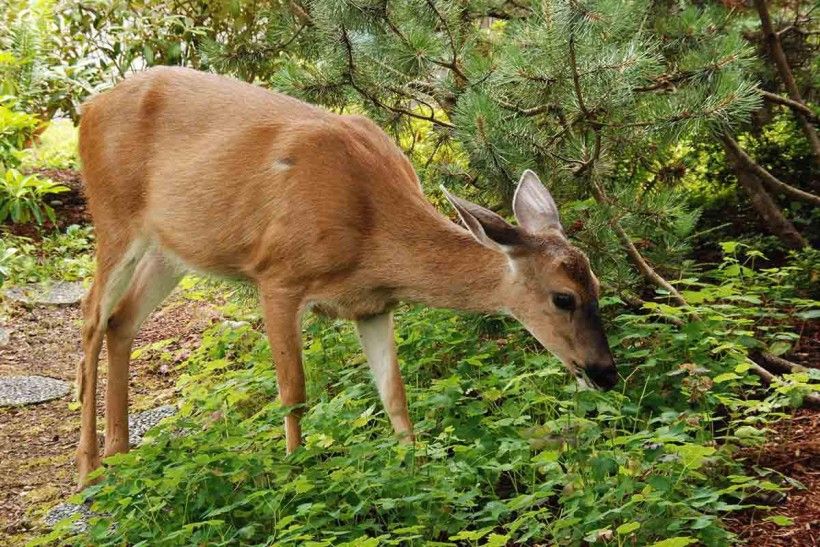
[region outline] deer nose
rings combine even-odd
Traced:
[[[584,370],[589,379],[594,383],[596,387],[605,391],[609,390],[617,384],[618,380],[618,374],[614,362],[611,361],[607,363],[592,363],[585,365]]]

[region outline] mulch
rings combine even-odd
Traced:
[[[763,446],[745,449],[737,455],[749,466],[770,468],[802,484],[805,488],[792,488],[783,502],[765,509],[750,509],[724,519],[725,524],[747,545],[772,547],[783,546],[806,547],[820,545],[820,412],[808,409],[800,409],[793,416],[771,425],[772,432]],[[780,514],[793,520],[793,525],[782,527],[765,518]]]

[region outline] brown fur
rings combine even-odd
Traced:
[[[511,274],[508,256],[478,243],[470,234],[438,213],[423,195],[412,166],[387,135],[366,118],[333,114],[289,97],[226,78],[179,68],[155,68],[129,79],[85,104],[80,131],[80,151],[88,198],[98,240],[96,278],[84,305],[84,360],[78,373],[83,419],[78,456],[81,480],[98,465],[94,404],[97,361],[104,334],[110,350],[105,454],[127,450],[127,369],[131,343],[141,321],[179,279],[178,262],[201,271],[244,278],[258,283],[279,381],[280,396],[284,405],[300,405],[305,399],[298,317],[307,307],[360,322],[387,312],[399,301],[410,300],[437,306],[492,312],[509,310],[549,346],[572,334],[549,334],[558,314],[544,312],[554,287],[575,292],[584,300],[598,298],[591,278],[578,274],[578,266],[558,268],[562,260],[579,260],[563,237],[520,234],[537,242],[515,253],[516,274]],[[395,356],[388,376],[395,385],[382,395],[398,432],[413,437]],[[297,412],[286,419],[287,449],[294,450],[301,441]],[[373,327],[376,333],[392,336],[392,321]],[[565,362],[580,359],[575,349]],[[120,281],[124,286],[121,296],[115,289]]]

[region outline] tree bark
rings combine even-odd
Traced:
[[[778,73],[791,100],[801,104],[805,104],[801,96],[782,46],[779,35],[774,29],[767,5],[766,0],[753,0],[758,12],[764,34],[768,43],[769,49],[777,67]],[[795,109],[795,114],[809,142],[815,158],[815,164],[820,164],[820,140],[814,127],[806,117],[800,112]]]
[[[734,169],[738,183],[747,193],[754,209],[760,214],[768,231],[780,239],[790,249],[801,249],[807,246],[807,242],[796,229],[792,223],[785,217],[780,209],[754,174],[745,169],[738,161],[734,160]]]

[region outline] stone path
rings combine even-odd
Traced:
[[[159,407],[135,414],[129,416],[129,446],[133,447],[139,444],[146,433],[163,419],[173,415],[178,411],[175,405],[164,405]]]
[[[28,405],[47,401],[65,396],[70,391],[70,384],[62,380],[40,376],[9,376],[0,378],[0,406]]]
[[[56,281],[52,282],[36,283],[23,286],[9,288],[5,292],[5,296],[10,299],[28,305],[49,305],[60,306],[75,305],[79,303],[85,292],[85,287],[81,281],[73,282]]]
[[[173,415],[178,411],[174,405],[164,405],[159,407],[129,416],[129,446],[133,447],[139,444],[146,433],[163,419]],[[90,510],[90,503],[80,505],[67,502],[63,502],[55,506],[47,512],[42,521],[47,526],[53,528],[58,522],[78,514],[80,515],[72,524],[72,532],[79,533],[86,531],[88,526],[88,518],[93,515]]]

